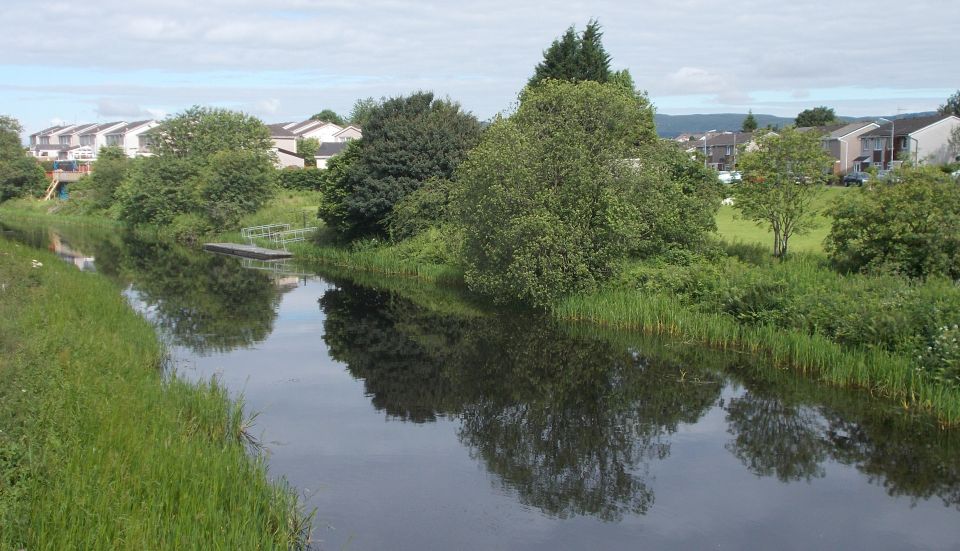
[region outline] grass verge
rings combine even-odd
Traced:
[[[288,549],[303,546],[307,524],[292,490],[283,483],[270,483],[262,456],[251,453],[242,405],[229,399],[224,388],[215,383],[192,384],[161,373],[162,349],[151,325],[131,310],[114,285],[99,275],[82,273],[45,252],[0,239],[0,397],[0,549]]]

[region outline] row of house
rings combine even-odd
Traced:
[[[937,115],[899,119],[881,125],[874,122],[862,121],[817,127],[804,127],[797,130],[821,132],[823,146],[835,159],[833,173],[839,175],[867,170],[872,167],[879,169],[892,169],[905,160],[917,164],[943,164],[954,161],[956,153],[951,151],[949,144],[951,134],[955,128],[960,127],[960,119],[954,115]],[[677,139],[690,154],[697,151],[705,156],[708,165],[719,171],[736,170],[738,154],[753,147],[755,134],[742,132],[713,132],[697,135],[686,134]]]
[[[107,123],[60,125],[44,129],[29,136],[29,150],[37,158],[43,160],[94,161],[100,149],[107,146],[120,146],[129,157],[150,156],[150,130],[158,126],[159,122],[155,120],[143,120],[133,122],[119,121]],[[282,168],[290,166],[303,167],[306,163],[304,158],[297,154],[297,140],[312,138],[320,142],[320,147],[315,157],[318,168],[325,168],[328,160],[343,150],[348,141],[362,137],[361,128],[354,125],[342,126],[322,121],[308,120],[300,122],[291,122],[268,125],[278,166]]]

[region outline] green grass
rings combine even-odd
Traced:
[[[249,422],[240,404],[232,401],[218,383],[191,384],[160,372],[163,353],[153,327],[130,309],[116,287],[101,276],[82,273],[45,252],[0,239],[0,371],[0,549],[290,549],[302,545],[307,523],[289,486],[270,483],[262,457],[252,453],[246,437]]]
[[[761,227],[752,221],[741,219],[735,206],[722,205],[716,217],[717,225],[717,234],[727,242],[736,243],[761,244],[772,249],[773,235],[765,226]],[[790,250],[796,252],[804,252],[823,253],[823,242],[829,232],[830,226],[830,219],[822,214],[824,208],[831,205],[853,188],[835,187],[828,187],[824,193],[819,197],[816,207],[821,213],[817,216],[818,226],[809,233],[792,237],[790,241]]]

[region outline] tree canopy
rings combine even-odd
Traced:
[[[602,33],[600,25],[596,20],[590,20],[582,33],[577,33],[573,25],[558,39],[554,40],[550,47],[543,52],[544,58],[537,66],[535,72],[527,85],[534,86],[547,79],[566,80],[575,82],[584,81],[606,82],[611,78],[610,57],[602,45]]]
[[[939,106],[938,111],[940,114],[947,115],[952,115],[960,117],[960,88],[955,93],[948,97],[945,103]]]
[[[150,130],[154,153],[161,156],[184,158],[204,158],[224,150],[243,150],[269,156],[272,145],[269,129],[257,118],[240,112],[219,108],[194,106],[181,113],[167,118],[157,128]]]
[[[741,132],[754,132],[758,128],[758,124],[751,110],[749,110],[748,115],[744,119],[742,125]]]
[[[825,106],[821,106],[804,110],[799,113],[796,118],[795,123],[796,127],[811,127],[822,126],[837,123],[837,118],[833,109]]]
[[[803,234],[815,226],[815,199],[820,195],[827,180],[834,159],[822,148],[819,134],[815,132],[800,132],[790,127],[777,133],[762,133],[756,140],[756,149],[746,152],[740,157],[739,165],[743,173],[742,182],[734,185],[735,204],[744,217],[770,229],[774,236],[773,255],[780,258],[787,256],[789,240],[794,234]]]
[[[11,198],[29,194],[41,194],[47,182],[43,170],[33,158],[29,156],[20,141],[20,133],[24,130],[17,119],[0,115],[0,202]]]
[[[454,204],[459,222],[467,285],[499,302],[519,302],[544,308],[563,296],[591,287],[614,274],[618,262],[628,253],[652,254],[677,240],[696,239],[703,227],[712,227],[716,205],[715,176],[703,172],[681,153],[658,148],[650,104],[614,84],[547,80],[523,91],[518,111],[510,118],[496,120],[456,174],[461,188]],[[706,190],[714,207],[701,208],[688,198]],[[692,221],[706,212],[705,220]]]
[[[450,178],[455,168],[477,142],[480,135],[480,124],[474,116],[463,111],[459,105],[449,100],[435,99],[431,92],[418,92],[409,96],[392,98],[376,106],[371,112],[362,137],[351,156],[352,161],[348,167],[338,167],[325,185],[325,204],[318,213],[325,222],[342,236],[351,237],[366,234],[383,234],[386,229],[384,224],[395,203],[421,186],[431,178]]]
[[[363,127],[366,125],[372,113],[384,100],[382,99],[379,101],[371,97],[357,99],[351,110],[349,117],[349,123]]]
[[[345,120],[341,116],[331,109],[325,109],[309,117],[314,120],[336,124],[342,126],[345,124]]]

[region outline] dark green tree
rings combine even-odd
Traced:
[[[96,209],[106,209],[115,203],[115,194],[125,180],[132,161],[119,146],[102,147],[95,162],[89,183],[91,206]]]
[[[602,30],[597,20],[590,20],[582,34],[577,33],[573,25],[558,39],[554,40],[550,47],[544,51],[544,59],[536,66],[535,73],[527,85],[534,86],[547,79],[566,80],[575,82],[586,81],[606,82],[611,78],[610,59],[602,44]]]
[[[757,129],[758,125],[756,120],[751,110],[749,110],[747,115],[743,121],[741,131],[744,132],[753,132]]]
[[[255,152],[242,150],[225,150],[217,153],[211,157],[204,176],[200,194],[204,217],[218,229],[235,227],[243,214],[255,211],[261,207],[274,192],[276,170],[267,159]]]
[[[455,168],[480,138],[480,124],[474,116],[461,110],[460,105],[447,100],[435,99],[432,93],[419,92],[408,96],[389,99],[374,109],[355,150],[355,160],[342,173],[342,178],[334,172],[325,188],[325,206],[318,212],[330,228],[347,237],[386,232],[385,221],[394,204],[432,178],[450,178]]]
[[[343,117],[342,117],[334,111],[330,109],[325,109],[309,117],[314,120],[336,124],[341,126],[345,124]]]
[[[960,117],[960,90],[958,90],[953,94],[947,98],[946,102],[938,108],[938,113],[945,115],[952,115]]]
[[[821,106],[804,110],[797,115],[795,122],[795,126],[800,127],[811,127],[822,126],[836,123],[837,119],[833,109],[825,106]]]
[[[15,197],[26,195],[37,195],[42,193],[47,183],[44,171],[36,161],[28,155],[20,140],[20,133],[24,130],[17,119],[6,116],[0,116],[0,202]]]

